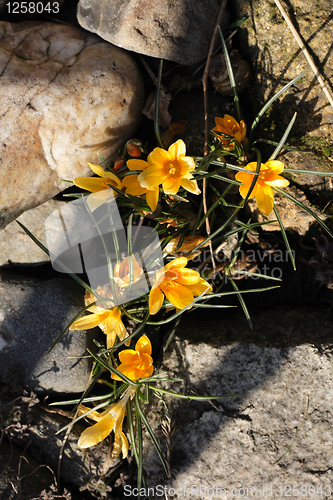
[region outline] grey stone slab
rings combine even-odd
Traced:
[[[89,379],[91,365],[91,361],[85,357],[87,347],[92,347],[92,337],[95,331],[75,331],[67,332],[47,357],[46,354],[52,344],[69,322],[84,306],[83,291],[74,287],[70,280],[55,279],[46,281],[28,280],[14,280],[0,282],[0,376],[2,380],[7,381],[14,379],[24,387],[34,391],[49,391],[61,393],[72,393],[81,392],[85,389]]]

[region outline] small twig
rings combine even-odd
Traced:
[[[280,1],[281,0],[275,0],[275,2],[285,20],[293,35],[305,56],[318,81],[318,82],[326,96],[333,109],[333,98],[327,87],[327,86],[317,68],[311,56],[302,39],[292,23],[292,22],[287,13],[284,9]]]
[[[209,131],[208,124],[208,107],[207,90],[207,86],[209,70],[218,34],[218,28],[221,23],[222,19],[226,6],[227,0],[222,0],[222,2],[218,16],[217,22],[214,31],[211,43],[203,76],[202,81],[203,85],[204,101],[204,109],[205,131],[204,157],[208,155],[208,135]],[[207,213],[207,201],[206,196],[207,184],[207,180],[205,177],[203,180],[203,203],[204,215],[208,214]],[[209,240],[209,245],[213,270],[216,266],[213,254],[213,249],[211,240]],[[206,225],[206,231],[208,236],[211,234],[209,220],[208,216],[205,221]]]

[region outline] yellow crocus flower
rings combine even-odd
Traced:
[[[200,295],[205,292],[210,292],[212,289],[208,282],[203,279],[197,271],[185,267],[188,261],[186,257],[180,257],[175,259],[159,270],[156,274],[155,282],[150,292],[149,301],[149,306],[150,314],[155,314],[161,309],[165,295],[170,302],[179,310],[183,309],[193,301],[195,296]]]
[[[258,208],[265,216],[269,215],[273,209],[274,205],[274,195],[272,187],[276,187],[283,188],[289,186],[289,181],[279,175],[284,170],[284,165],[282,162],[275,160],[270,160],[265,163],[262,163],[260,167],[260,172],[256,183],[251,193],[250,198],[255,197]],[[253,173],[238,172],[235,177],[237,181],[241,182],[241,186],[239,186],[239,190],[242,197],[245,198],[248,193],[254,177]],[[256,172],[257,166],[257,162],[251,162],[244,168],[252,172]]]
[[[151,356],[152,348],[149,338],[144,334],[136,343],[135,350],[131,349],[124,350],[119,353],[119,359],[121,363],[118,367],[117,370],[130,379],[134,381],[151,376],[154,369],[153,364],[153,360]],[[110,376],[115,380],[121,380],[121,378],[114,373]]]
[[[115,343],[117,336],[121,341],[128,337],[128,333],[121,319],[121,311],[119,307],[113,307],[107,308],[102,304],[91,306],[89,309],[90,314],[84,316],[78,319],[70,326],[69,330],[81,330],[90,329],[98,326],[107,335],[107,349],[110,349]],[[96,292],[103,298],[110,298],[111,292],[108,287],[97,287]],[[86,290],[85,299],[85,305],[88,305],[96,301],[96,297]],[[110,304],[113,304],[110,299]]]
[[[239,124],[232,116],[225,114],[223,118],[215,117],[215,121],[216,127],[212,130],[234,137],[240,144],[244,142],[246,135],[246,124],[242,119]],[[234,144],[232,144],[232,138],[222,137],[221,135],[215,134],[216,136],[222,144],[223,149],[230,151],[234,149]]]
[[[104,170],[100,165],[93,163],[87,163],[92,171],[99,176],[99,178],[93,177],[83,177],[75,178],[73,181],[75,185],[92,193],[87,200],[88,205],[91,211],[93,211],[105,202],[113,201],[113,196],[118,197],[118,192],[112,190],[113,195],[110,196],[110,190],[113,186],[120,190],[123,188],[122,184],[119,178],[111,172]]]
[[[157,147],[148,155],[147,161],[148,165],[141,173],[137,179],[142,188],[150,190],[157,188],[161,183],[164,193],[173,195],[177,193],[180,187],[182,187],[192,193],[200,195],[200,191],[192,175],[196,166],[193,158],[186,156],[186,148],[185,144],[182,140],[178,140],[170,146],[168,150]],[[136,163],[143,160],[133,160],[131,162],[132,167],[142,164]]]
[[[95,445],[104,440],[113,431],[115,436],[114,443],[111,455],[113,459],[122,452],[123,459],[127,457],[129,446],[127,438],[122,429],[123,422],[126,412],[126,405],[129,398],[133,391],[133,387],[130,386],[124,393],[123,397],[116,403],[102,413],[95,411],[90,412],[86,417],[98,422],[84,430],[78,441],[79,448],[87,448]],[[86,414],[91,409],[80,404],[78,411],[79,416]]]

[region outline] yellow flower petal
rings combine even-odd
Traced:
[[[125,459],[127,457],[129,449],[129,444],[126,436],[123,431],[121,434],[122,438],[122,458]]]
[[[149,355],[153,354],[152,353],[152,348],[151,343],[149,339],[146,335],[143,335],[137,342],[135,348],[135,350],[139,352],[140,353],[145,353]]]
[[[268,169],[271,172],[269,173],[280,174],[284,169],[284,165],[282,162],[275,160],[270,160],[265,163],[265,164]]]
[[[209,283],[202,278],[200,278],[200,280],[196,283],[192,285],[187,286],[187,287],[191,292],[194,296],[198,296],[204,293],[212,292],[213,290]]]
[[[201,193],[200,189],[198,188],[197,181],[193,180],[189,180],[185,178],[181,179],[181,186],[190,192],[197,195]]]
[[[239,186],[239,191],[242,197],[245,199],[249,191],[251,184],[253,180],[254,176],[251,176],[251,177],[248,182],[244,185]],[[252,198],[256,196],[260,188],[259,185],[258,181],[257,181],[252,191],[251,190],[250,198]]]
[[[186,152],[186,146],[184,142],[180,139],[179,139],[168,148],[168,150],[173,159],[177,159],[180,156],[185,156]]]
[[[127,166],[131,171],[138,170],[142,171],[149,167],[150,165],[149,163],[143,160],[139,159],[129,159],[127,162]]]
[[[273,177],[272,180],[267,179],[266,181],[265,179],[265,184],[271,186],[283,188],[288,186],[289,185],[289,181],[281,176],[277,175],[274,175],[274,179]]]
[[[194,298],[192,293],[188,289],[188,288],[180,284],[176,283],[170,284],[164,284],[160,286],[160,287],[167,298],[176,308],[181,309],[185,308],[189,304],[193,301]]]
[[[139,173],[138,179],[137,179],[141,186],[147,189],[155,188],[156,187],[160,184],[161,184],[161,179],[164,175],[163,168],[157,164],[146,169],[140,174]]]
[[[81,435],[78,442],[78,448],[85,448],[93,446],[104,440],[108,435],[112,432],[115,421],[116,415],[110,412],[99,421],[99,422],[92,426],[87,428]]]
[[[151,289],[149,297],[149,310],[151,315],[157,314],[161,308],[163,304],[164,298],[163,294],[159,288],[157,287]]]
[[[164,192],[167,194],[177,194],[178,190],[179,190],[181,181],[180,178],[169,177],[165,177],[165,179],[162,183],[162,187]]]
[[[81,177],[74,179],[74,181],[73,181],[76,186],[91,192],[97,192],[102,190],[103,189],[103,184],[104,180],[100,178],[88,177]]]
[[[178,274],[176,279],[178,283],[186,285],[191,285],[197,283],[200,279],[200,275],[197,271],[187,268],[182,268],[178,269],[177,274]]]
[[[136,350],[131,349],[127,349],[120,352],[118,357],[121,362],[122,363],[126,365],[131,365],[137,361],[138,359],[138,354]]]
[[[163,165],[167,162],[171,160],[171,157],[169,152],[161,148],[157,147],[149,154],[147,159],[149,164],[152,165]]]
[[[146,200],[148,205],[152,211],[155,211],[158,203],[159,195],[159,190],[158,185],[157,187],[146,191]]]
[[[179,267],[182,268],[186,266],[188,262],[187,258],[185,257],[179,257],[173,260],[165,266],[165,272],[169,270],[175,269]]]
[[[91,212],[95,210],[104,203],[107,202],[112,202],[117,195],[118,197],[118,193],[110,189],[106,189],[95,193],[90,194],[87,199],[87,204]]]
[[[105,172],[104,168],[99,165],[95,163],[89,163],[88,161],[88,164],[91,170],[96,174],[101,177],[103,177],[105,173]]]
[[[108,311],[103,312],[105,313],[99,314],[90,314],[82,317],[76,320],[69,328],[69,330],[80,330],[89,329],[93,328],[97,326],[103,321],[104,321],[108,314]]]
[[[263,185],[258,191],[256,195],[256,201],[259,209],[266,217],[270,214],[273,209],[274,203],[274,195],[271,187],[267,185]]]

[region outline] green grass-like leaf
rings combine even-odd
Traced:
[[[228,276],[235,291],[238,299],[242,308],[249,325],[249,326],[252,332],[253,330],[253,325],[246,305],[241,293],[240,292],[235,282],[232,277],[229,268],[227,271]]]
[[[202,396],[188,395],[177,393],[155,386],[150,385],[150,388],[155,391],[172,396],[177,398],[189,400],[206,401],[208,401],[214,399],[224,399],[228,398],[241,397],[245,395],[242,393],[229,394],[225,395],[220,395]]]
[[[160,93],[162,78],[163,65],[163,61],[161,58],[158,73],[158,78],[155,99],[155,104],[154,125],[154,131],[157,142],[159,147],[163,149],[165,149],[165,148],[161,135],[159,125],[159,109]]]
[[[294,270],[296,270],[296,264],[294,258],[293,253],[290,247],[289,243],[284,226],[278,211],[274,203],[273,209],[276,217],[279,224],[284,241],[286,247],[292,263]]]
[[[169,477],[168,469],[163,453],[154,433],[140,406],[139,399],[137,393],[136,393],[134,401],[135,403],[135,407],[137,410],[140,417],[150,436],[152,442],[158,454],[164,468],[167,477]]]
[[[293,85],[307,73],[308,69],[306,69],[306,70],[292,80],[273,96],[261,109],[258,113],[251,126],[249,139],[251,143],[251,141],[253,132],[262,117],[271,104],[283,94],[289,88]]]
[[[274,151],[270,157],[269,160],[274,160],[283,147],[287,139],[293,125],[296,119],[297,115],[297,113],[295,112],[286,129],[282,137]]]
[[[94,302],[86,306],[77,313],[66,326],[63,330],[57,337],[45,355],[46,356],[50,353],[57,343],[60,341],[63,336],[74,322],[78,319],[81,314],[82,314],[91,307],[97,304]]]
[[[223,35],[220,25],[218,28],[219,29],[219,33],[221,40],[222,47],[229,78],[230,82],[230,85],[234,96],[234,100],[238,122],[240,122],[242,117],[237,89],[233,72],[232,65],[230,60],[228,51]]]

